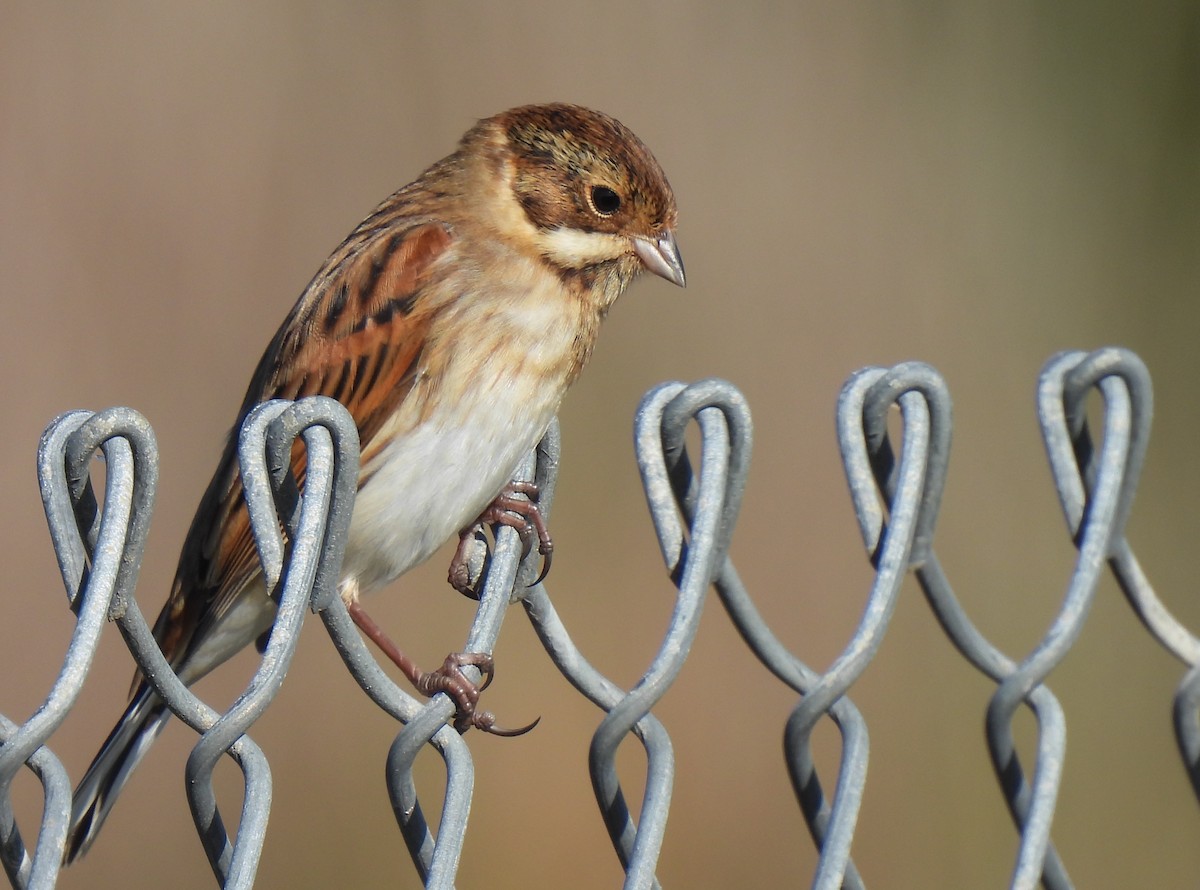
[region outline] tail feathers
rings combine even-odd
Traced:
[[[143,684],[97,754],[74,793],[71,822],[63,864],[69,864],[86,852],[97,836],[120,791],[165,725],[171,713],[148,685]]]

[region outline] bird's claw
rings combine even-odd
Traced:
[[[478,709],[479,696],[491,683],[495,675],[493,657],[485,653],[450,653],[439,669],[422,674],[415,683],[417,690],[428,697],[444,692],[455,702],[456,712],[453,725],[460,734],[473,727],[483,732],[503,737],[513,737],[522,735],[532,730],[540,721],[540,717],[524,727],[509,729],[497,726],[495,717],[491,712]],[[466,666],[474,666],[480,671],[482,681],[480,685],[473,684],[460,670]]]
[[[525,726],[513,729],[499,727],[494,725],[495,717],[489,712],[480,712],[475,715],[472,725],[484,732],[503,737],[517,737],[528,733],[540,723],[540,716]],[[456,728],[461,732],[465,730],[460,729],[456,720]]]
[[[461,531],[459,544],[449,568],[448,581],[457,590],[470,598],[479,599],[472,579],[477,582],[479,573],[472,571],[470,550],[484,524],[497,524],[515,528],[519,533],[524,546],[523,559],[532,549],[534,536],[536,535],[539,554],[543,556],[542,569],[531,587],[541,583],[548,574],[552,563],[553,541],[537,503],[538,489],[534,483],[513,481],[509,483],[472,524]]]

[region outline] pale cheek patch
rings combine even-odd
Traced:
[[[537,240],[539,248],[544,255],[555,263],[568,268],[577,269],[617,259],[629,251],[626,240],[612,234],[582,231],[578,229],[559,227],[539,233]]]

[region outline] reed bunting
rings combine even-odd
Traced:
[[[474,708],[478,689],[457,671],[464,662],[490,669],[488,657],[452,656],[439,671],[421,672],[391,644],[360,607],[358,600],[423,561],[456,533],[467,534],[479,520],[531,523],[547,553],[549,540],[535,510],[505,487],[521,458],[538,442],[592,352],[601,322],[619,296],[643,268],[683,287],[685,273],[675,241],[676,205],[670,185],[655,158],[628,128],[607,115],[569,104],[518,107],[481,121],[464,135],[457,149],[379,205],[323,264],[264,352],[238,414],[238,425],[259,402],[322,394],[338,399],[355,419],[362,444],[359,480],[339,590],[360,628],[383,646],[422,693],[447,692],[458,702],[457,726],[492,729],[491,719]],[[185,684],[193,683],[270,629],[276,609],[262,578],[238,473],[235,435],[231,437],[185,539],[171,594],[153,629],[164,653]],[[118,793],[171,714],[146,681],[138,677],[127,709],[77,788],[65,861],[71,862],[91,846]],[[460,549],[451,568],[451,583],[466,585]]]

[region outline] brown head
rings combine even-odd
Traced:
[[[505,227],[521,231],[522,240],[565,275],[580,275],[593,281],[608,281],[617,295],[642,268],[684,287],[684,270],[675,239],[677,212],[673,191],[658,162],[637,136],[620,122],[602,113],[566,103],[518,107],[482,121],[463,137],[462,151],[487,155],[501,167],[508,208],[519,209],[519,220],[506,213]]]

